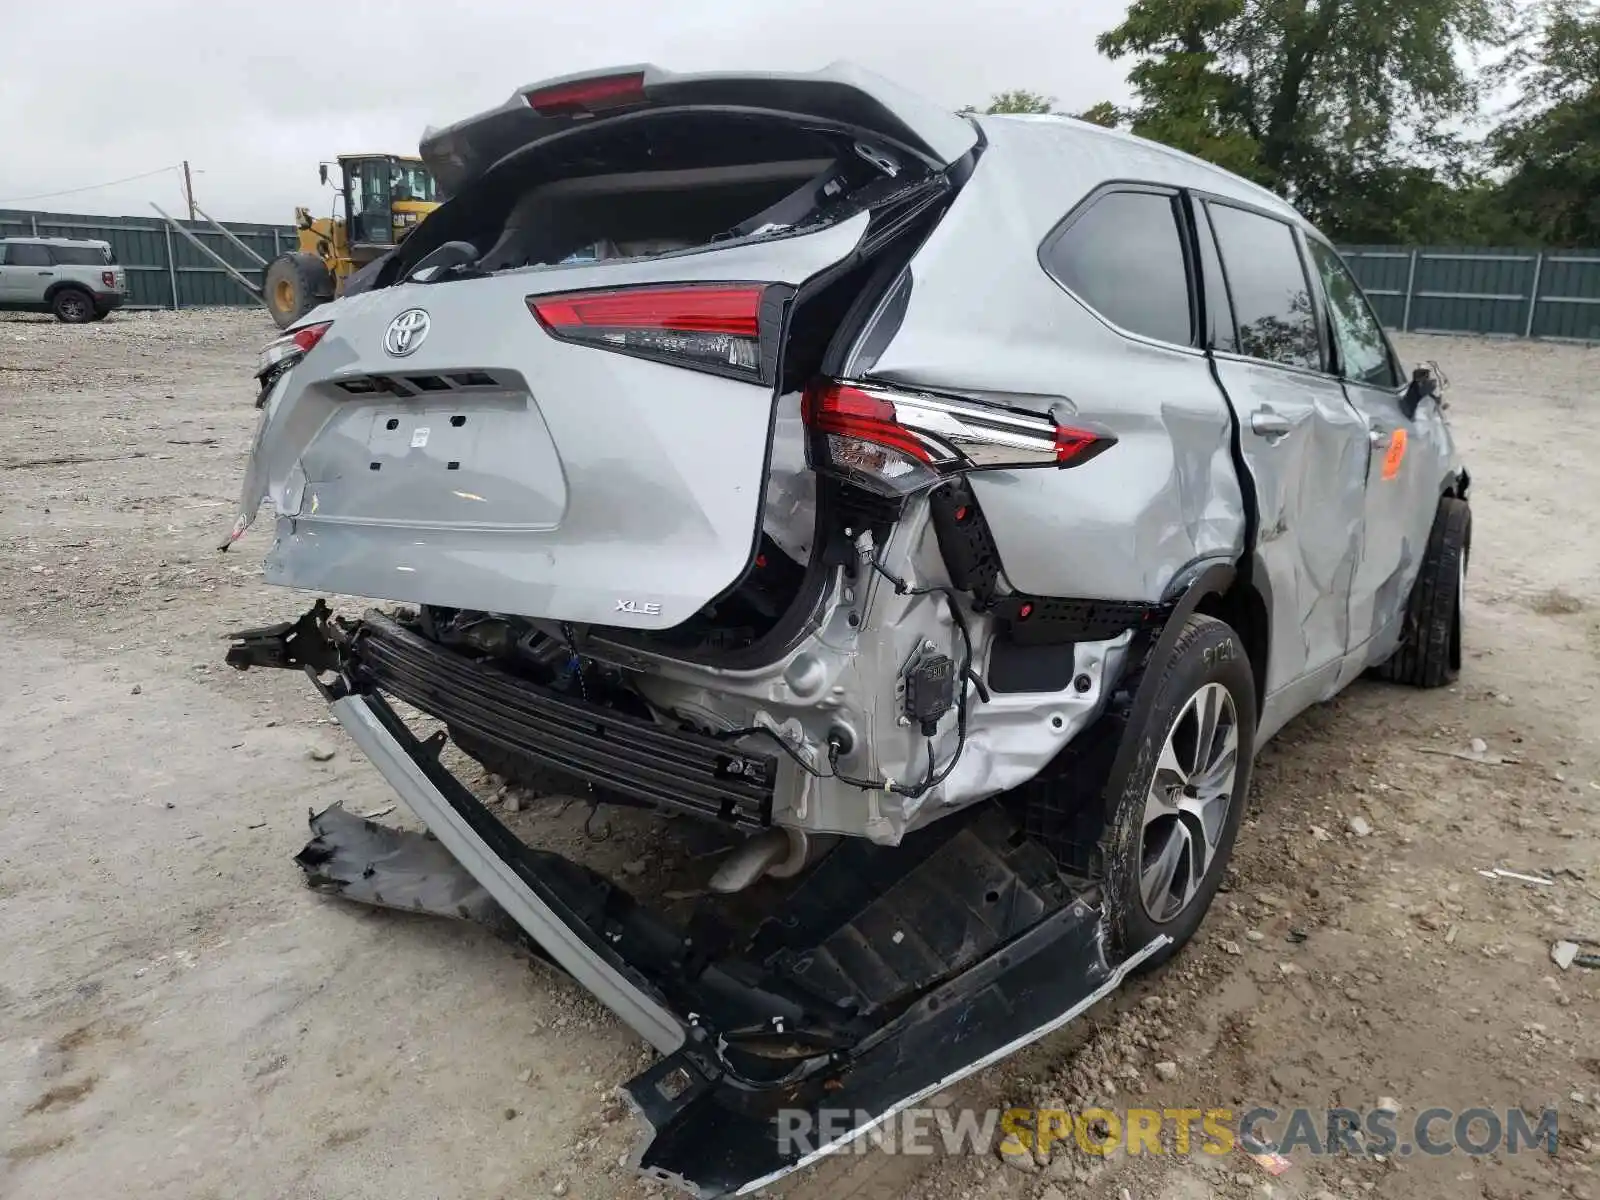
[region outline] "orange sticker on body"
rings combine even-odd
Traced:
[[[1381,478],[1386,481],[1394,479],[1398,474],[1407,450],[1407,432],[1403,429],[1397,429],[1392,432],[1385,455]]]

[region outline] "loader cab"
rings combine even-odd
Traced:
[[[355,252],[360,247],[389,248],[401,242],[439,202],[436,183],[419,159],[389,155],[340,156],[340,182],[353,256],[358,262],[375,255]]]

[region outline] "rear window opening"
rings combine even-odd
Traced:
[[[114,265],[115,259],[109,248],[91,244],[81,245],[53,245],[49,247],[51,259],[55,265],[72,265],[91,266]]]
[[[924,163],[891,147],[779,117],[681,110],[612,120],[516,152],[437,211],[409,242],[393,278],[398,279],[426,254],[446,241],[467,241],[480,252],[475,269],[488,272],[656,257],[745,238],[772,236],[820,228],[902,195],[931,178]]]

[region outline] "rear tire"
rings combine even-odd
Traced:
[[[1425,688],[1437,688],[1456,681],[1462,662],[1462,610],[1464,581],[1471,540],[1471,513],[1468,501],[1447,495],[1440,500],[1422,564],[1407,604],[1402,642],[1394,655],[1375,670],[1377,675],[1384,680]]]
[[[272,261],[266,268],[263,293],[268,309],[279,328],[287,328],[319,305],[333,298],[334,290],[333,279],[324,262],[314,254],[302,252],[287,252]]]
[[[1136,952],[1164,933],[1172,942],[1140,965],[1146,971],[1169,959],[1193,936],[1205,915],[1227,868],[1247,801],[1258,712],[1254,676],[1242,637],[1221,620],[1197,614],[1189,616],[1167,662],[1146,668],[1160,673],[1153,702],[1142,727],[1130,725],[1124,736],[1136,740],[1133,764],[1125,779],[1108,781],[1109,818],[1101,844],[1106,912],[1118,957]]]
[[[77,324],[86,323],[95,319],[96,306],[91,294],[79,287],[62,287],[53,296],[51,302],[51,312],[60,323]]]

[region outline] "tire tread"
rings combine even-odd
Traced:
[[[1145,962],[1140,971],[1151,970],[1181,949],[1202,921],[1228,863],[1247,800],[1253,757],[1257,707],[1253,675],[1239,635],[1226,621],[1197,612],[1188,616],[1165,662],[1147,662],[1144,669],[1161,673],[1154,682],[1157,691],[1149,713],[1155,720],[1142,729],[1131,722],[1123,731],[1123,738],[1139,738],[1139,752],[1126,777],[1107,780],[1105,796],[1109,809],[1100,851],[1112,943],[1120,954],[1130,953],[1144,945],[1153,930],[1136,908],[1137,875],[1132,871],[1148,779],[1166,733],[1166,720],[1174,705],[1173,687],[1192,687],[1194,667],[1186,666],[1198,644],[1225,634],[1234,638],[1239,655],[1237,668],[1208,667],[1199,674],[1215,676],[1221,670],[1238,671],[1234,699],[1241,725],[1238,791],[1206,887],[1206,895],[1191,902],[1196,906],[1161,929],[1174,941]],[[1187,683],[1178,677],[1190,673]]]
[[[1402,644],[1392,657],[1376,669],[1380,678],[1421,688],[1438,688],[1454,681],[1459,671],[1459,660],[1452,647],[1458,619],[1460,559],[1469,552],[1471,523],[1470,507],[1464,499],[1447,496],[1441,498],[1421,567],[1408,601]]]

